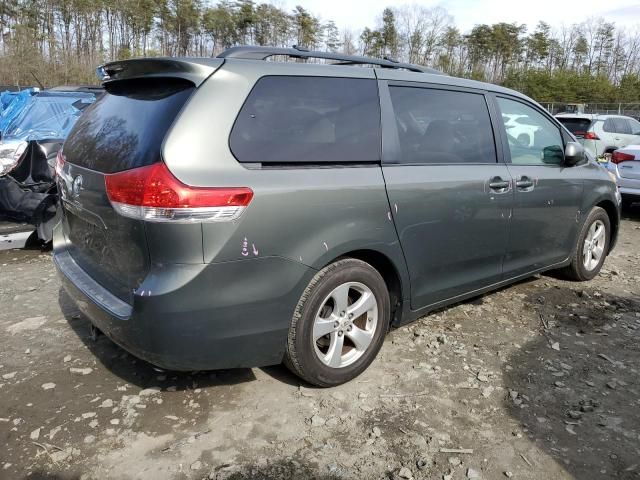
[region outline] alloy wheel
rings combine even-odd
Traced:
[[[378,311],[377,300],[371,289],[362,283],[358,282],[347,282],[336,287],[323,301],[315,317],[313,329],[313,340],[315,352],[322,363],[333,368],[341,368],[353,364],[362,356],[371,344],[378,326]]]
[[[587,271],[593,271],[599,263],[603,255],[606,241],[606,228],[604,224],[601,220],[597,220],[590,226],[585,238],[583,248],[583,265]]]

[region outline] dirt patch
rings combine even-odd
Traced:
[[[347,385],[327,390],[310,388],[281,367],[181,374],[160,371],[122,351],[103,336],[91,341],[88,323],[60,290],[48,253],[12,251],[0,252],[0,441],[0,478],[71,479],[157,479],[387,478],[446,479],[482,478],[555,479],[640,478],[640,341],[640,211],[627,212],[618,247],[608,259],[602,274],[591,282],[579,285],[544,275],[429,315],[412,325],[390,332],[379,357],[365,374]]]

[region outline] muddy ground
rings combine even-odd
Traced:
[[[104,337],[91,341],[88,324],[60,290],[48,252],[9,250],[0,253],[0,479],[151,479],[306,478],[525,479],[640,479],[640,207],[625,213],[619,243],[599,277],[586,284],[571,283],[544,275],[430,315],[413,324],[390,333],[378,358],[365,374],[345,386],[323,390],[303,385],[283,367],[179,374],[159,371],[121,350]]]

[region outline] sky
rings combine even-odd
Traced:
[[[554,26],[567,25],[581,22],[590,17],[602,17],[609,21],[614,21],[617,25],[631,28],[640,26],[640,0],[509,0],[450,0],[446,1],[432,0],[409,0],[405,1],[381,0],[276,0],[272,2],[288,9],[293,9],[295,5],[301,5],[324,20],[333,19],[339,28],[348,28],[357,32],[366,26],[375,27],[383,9],[389,5],[417,4],[429,7],[439,6],[445,8],[454,18],[454,23],[464,32],[470,30],[475,24],[484,23],[488,24],[502,22],[525,24],[532,30],[541,19]]]

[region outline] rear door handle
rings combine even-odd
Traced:
[[[504,180],[500,177],[494,177],[489,180],[489,188],[494,191],[498,193],[503,193],[508,190],[510,186],[510,182]]]
[[[527,176],[523,176],[516,181],[516,186],[519,190],[528,191],[532,190],[534,186],[534,182],[528,177]]]

